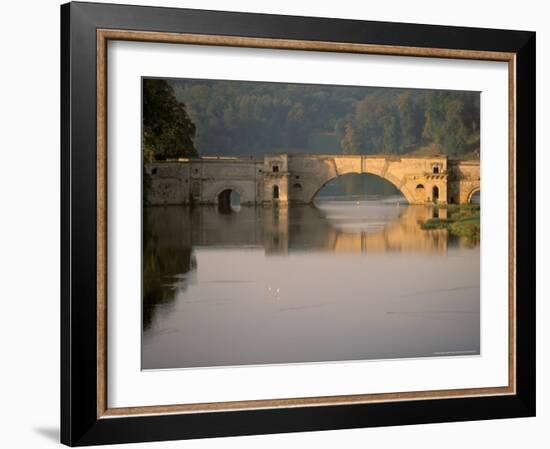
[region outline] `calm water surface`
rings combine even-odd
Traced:
[[[421,231],[419,223],[435,214],[430,206],[405,206],[395,198],[348,198],[324,198],[312,206],[237,208],[230,213],[221,213],[214,207],[201,206],[193,209],[176,206],[147,208],[144,216],[142,368],[146,369],[312,362],[480,354],[480,254],[478,245],[449,236],[446,230]]]

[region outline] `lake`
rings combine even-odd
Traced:
[[[214,206],[185,207],[181,206],[151,207],[144,209],[142,369],[156,369],[409,358],[413,357],[472,356],[480,353],[480,245],[450,235],[446,229],[422,230],[419,224],[438,213],[432,206],[407,206],[397,197],[349,197],[319,198],[314,205],[267,207],[235,207],[223,213]]]

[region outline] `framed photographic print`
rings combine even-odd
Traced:
[[[535,33],[530,32],[71,2],[61,7],[62,158],[61,439],[68,446],[535,416]]]

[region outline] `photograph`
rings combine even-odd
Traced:
[[[142,299],[141,368],[147,370],[448,357],[479,357],[481,353],[480,308],[481,171],[480,164],[480,91],[471,91],[312,84],[216,79],[164,78],[141,76],[142,157]]]

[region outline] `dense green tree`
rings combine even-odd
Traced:
[[[444,107],[444,93],[438,92],[429,92],[424,96],[425,108],[425,120],[422,135],[423,138],[429,141],[441,144],[443,136],[445,120]]]
[[[411,145],[418,142],[417,127],[417,120],[415,116],[415,105],[410,91],[400,94],[396,99],[396,105],[398,110],[400,130],[400,137],[402,148],[405,149]]]
[[[383,152],[388,154],[392,153],[396,153],[400,147],[400,130],[398,126],[396,116],[391,114],[386,116],[382,119],[383,125]]]
[[[341,143],[342,149],[345,154],[358,154],[360,149],[359,142],[357,134],[352,125],[347,125],[344,136]]]
[[[215,154],[260,155],[271,152],[285,151],[294,152],[342,152],[360,154],[388,153],[401,154],[414,152],[423,147],[429,147],[429,151],[438,151],[459,155],[475,149],[479,142],[479,92],[446,91],[319,85],[212,80],[170,80],[177,99],[184,104],[191,120],[196,124],[197,131],[193,141],[199,154]]]
[[[442,147],[443,153],[451,156],[455,156],[463,153],[466,147],[467,139],[467,129],[463,121],[461,114],[463,110],[463,103],[459,100],[452,100],[446,104],[445,123],[442,142]]]
[[[149,161],[156,159],[176,158],[181,157],[192,157],[197,155],[193,140],[195,133],[195,126],[189,117],[184,104],[176,99],[173,88],[167,81],[160,79],[143,79],[143,152],[144,160]]]

